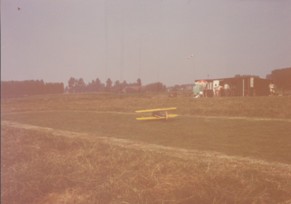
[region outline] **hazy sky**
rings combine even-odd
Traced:
[[[190,83],[196,79],[207,78],[231,77],[237,74],[250,74],[264,77],[274,69],[291,67],[291,0],[1,0],[1,80],[13,80],[42,79],[46,82],[67,82],[70,77],[82,78],[87,82],[97,78],[104,82],[108,78],[121,81],[134,82],[141,77],[143,84],[160,81],[167,85]]]

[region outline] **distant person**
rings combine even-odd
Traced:
[[[216,85],[213,90],[214,94],[214,96],[221,96],[221,91],[222,93],[223,86],[219,85]]]
[[[270,95],[275,95],[276,94],[275,89],[275,85],[272,83],[270,83],[269,86]]]

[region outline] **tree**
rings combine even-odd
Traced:
[[[106,82],[106,88],[105,86],[106,91],[111,91],[112,87],[112,81],[109,77]]]
[[[82,78],[76,79],[73,77],[71,77],[68,82],[68,91],[72,93],[73,92],[82,92],[86,91],[87,86],[86,85],[83,79]]]
[[[137,80],[137,85],[142,86],[141,79],[139,77]]]
[[[71,92],[75,92],[76,91],[76,87],[77,81],[74,77],[71,77],[68,82],[68,91]]]
[[[97,90],[98,91],[102,91],[104,87],[104,83],[103,85],[101,81],[98,77],[95,81],[95,86]]]
[[[77,92],[84,92],[86,88],[86,85],[83,79],[81,77],[77,82],[77,87],[76,85]]]
[[[120,92],[122,89],[122,85],[118,79],[114,84],[113,90],[115,91],[113,92]]]
[[[88,85],[87,84],[86,91],[95,92],[101,91],[103,89],[103,85],[99,79],[98,77],[96,80],[92,80]]]

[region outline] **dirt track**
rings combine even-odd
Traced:
[[[272,118],[252,117],[245,117],[225,116],[210,116],[196,115],[182,114],[184,115],[178,114],[181,117],[195,118],[216,119],[236,120],[240,120],[259,121],[274,121],[291,122],[291,119],[285,118]],[[6,115],[21,114],[40,113],[55,112],[66,112],[85,113],[91,113],[102,114],[106,113],[110,114],[129,115],[138,115],[134,112],[129,112],[109,111],[88,111],[72,110],[68,110],[66,111],[63,110],[59,111],[23,111],[11,112],[7,112],[3,113]]]

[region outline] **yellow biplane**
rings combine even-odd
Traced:
[[[174,118],[178,116],[177,114],[169,114],[168,111],[172,110],[176,110],[176,107],[171,107],[169,108],[160,108],[154,109],[140,110],[134,111],[137,113],[150,113],[150,115],[148,115],[136,118],[136,120],[166,120],[172,118]]]

